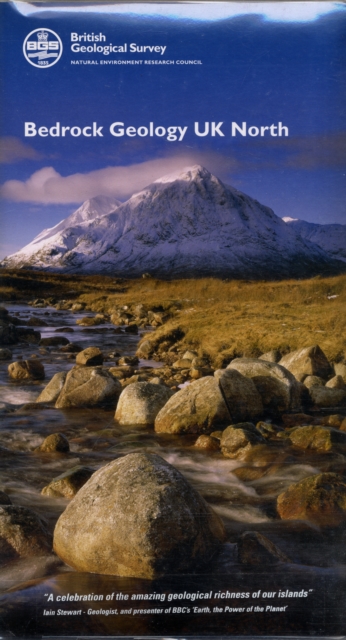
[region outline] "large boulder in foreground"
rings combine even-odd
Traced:
[[[316,408],[322,408],[335,407],[339,406],[346,405],[346,389],[324,387],[322,386],[314,386],[309,389],[309,393],[311,400],[313,404]]]
[[[0,508],[0,562],[6,562],[12,558],[37,556],[49,553],[51,549],[51,541],[44,522],[39,517],[36,513],[25,507],[9,505],[2,505]]]
[[[213,430],[218,426],[222,425],[226,426],[230,422],[231,418],[227,407],[219,387],[218,381],[213,376],[207,376],[193,382],[176,393],[165,405],[158,414],[155,421],[155,432],[177,433],[208,433]]]
[[[318,345],[314,345],[291,352],[286,355],[280,360],[279,364],[289,370],[298,380],[302,380],[307,376],[318,376],[324,379],[328,379],[333,372],[332,368],[325,355]]]
[[[79,465],[75,467],[55,478],[46,486],[42,489],[41,494],[46,496],[55,497],[64,497],[69,499],[73,498],[83,485],[87,482],[94,472],[91,468]]]
[[[238,425],[231,425],[223,431],[220,443],[222,452],[225,457],[242,460],[246,459],[247,454],[258,445],[265,444],[265,439],[258,433],[256,433],[255,427],[249,423],[241,423]]]
[[[214,376],[219,384],[221,392],[234,422],[250,420],[257,418],[263,413],[263,406],[261,397],[252,379],[244,376],[235,369],[216,370]]]
[[[294,447],[302,449],[324,452],[332,451],[336,448],[346,453],[346,434],[339,430],[318,425],[318,426],[311,425],[293,428],[289,434],[289,439]]]
[[[346,484],[344,479],[336,473],[323,473],[314,476],[310,476],[299,482],[288,487],[286,491],[280,494],[277,499],[277,509],[279,514],[282,519],[292,519],[307,520],[315,525],[329,527],[337,527],[346,521]]]
[[[173,393],[168,387],[147,382],[139,382],[128,385],[122,392],[119,399],[115,415],[115,419],[122,425],[153,425],[156,417],[159,412],[169,399],[172,397]]]
[[[8,371],[9,375],[12,379],[17,381],[26,380],[40,380],[44,379],[45,375],[44,367],[41,362],[37,359],[29,359],[27,360],[18,361],[11,363],[8,367]]]
[[[42,391],[36,400],[37,403],[44,403],[55,402],[59,396],[65,382],[67,373],[63,371],[55,374]]]
[[[259,359],[245,358],[236,358],[228,365],[227,369],[235,369],[244,376],[252,379],[261,397],[263,405],[266,411],[275,415],[288,411],[298,411],[301,407],[301,386],[292,373],[279,364]]]
[[[247,565],[260,566],[273,565],[279,562],[290,562],[289,558],[275,545],[266,537],[260,533],[255,531],[247,531],[242,534],[238,542],[238,561],[242,564]]]
[[[122,389],[120,382],[111,375],[106,369],[81,366],[77,365],[70,370],[66,377],[65,383],[54,406],[58,408],[91,407],[105,405],[115,407],[117,401]]]
[[[80,351],[76,357],[76,364],[80,365],[91,366],[103,365],[103,355],[101,351],[98,347],[89,347],[81,351]]]
[[[54,535],[54,549],[62,560],[78,571],[153,579],[169,573],[188,572],[211,559],[225,537],[224,527],[220,519],[177,470],[156,454],[134,453],[113,461],[96,472],[77,494],[60,517],[56,525]]]

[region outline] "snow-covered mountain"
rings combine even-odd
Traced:
[[[114,210],[122,203],[116,199],[100,195],[99,195],[84,202],[76,211],[53,227],[42,231],[39,235],[35,237],[33,241],[28,245],[24,249],[31,253],[31,248],[36,251],[43,241],[45,241],[53,237],[67,229],[88,221],[93,220]]]
[[[3,261],[2,265],[9,267],[26,267],[88,273],[108,273],[130,277],[141,276],[145,271],[160,277],[219,276],[226,277],[277,278],[306,276],[337,268],[343,264],[332,260],[320,247],[302,238],[269,208],[237,190],[224,184],[202,167],[197,165],[157,180],[109,213],[80,222],[73,217],[49,231],[49,236],[41,234],[33,242]]]
[[[282,219],[293,228],[301,237],[310,241],[316,244],[333,257],[346,262],[346,225],[338,224],[318,224],[307,222],[302,220],[286,217]]]

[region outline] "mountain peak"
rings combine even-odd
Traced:
[[[212,178],[212,175],[207,169],[200,165],[197,164],[189,167],[185,167],[183,170],[179,170],[155,180],[154,184],[159,183],[168,183],[178,181],[182,181],[189,182],[198,179]]]
[[[205,168],[197,164],[174,173],[164,176],[118,206],[116,201],[102,196],[91,199],[56,227],[41,234],[22,250],[3,261],[2,266],[12,267],[19,266],[87,273],[114,273],[127,277],[138,277],[145,271],[162,278],[187,277],[228,277],[257,278],[304,277],[325,271],[338,273],[345,268],[315,243],[306,240],[293,228],[298,222],[286,223],[271,210],[245,194],[225,185]]]

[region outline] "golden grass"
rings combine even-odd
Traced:
[[[307,280],[293,280],[274,282],[225,281],[213,278],[196,280],[177,280],[169,282],[152,279],[122,280],[98,276],[63,276],[36,273],[33,279],[35,285],[31,295],[43,296],[42,290],[50,289],[50,296],[57,294],[85,302],[88,308],[96,312],[110,312],[118,305],[128,305],[142,303],[151,307],[160,305],[166,310],[173,310],[173,316],[165,325],[157,329],[151,337],[155,342],[161,342],[174,330],[178,328],[184,333],[184,344],[194,348],[202,355],[209,355],[215,363],[221,363],[237,355],[256,356],[275,347],[284,352],[318,343],[330,360],[337,360],[346,356],[345,310],[346,290],[346,275],[327,278],[318,277]],[[24,294],[29,295],[31,272],[8,273],[12,281],[6,284],[19,295],[23,278],[27,279]]]

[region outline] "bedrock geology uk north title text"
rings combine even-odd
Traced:
[[[67,125],[57,122],[52,126],[43,126],[34,122],[24,122],[24,137],[69,137],[105,137],[107,129],[110,135],[117,138],[126,136],[131,137],[151,138],[156,137],[165,139],[172,142],[176,141],[181,142],[190,128],[186,125],[167,126],[157,125],[154,121],[138,127],[118,121],[111,123],[108,128],[95,122],[87,126]],[[223,122],[194,122],[193,129],[193,135],[200,137],[224,137],[229,134],[233,137],[266,137],[289,137],[289,128],[282,123],[263,125],[249,125],[245,120],[241,123],[233,122],[229,126]]]

